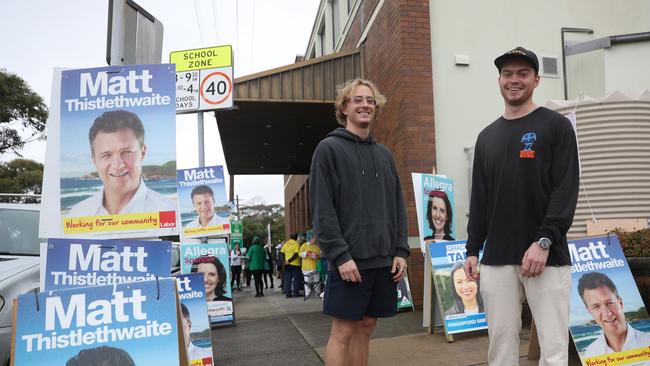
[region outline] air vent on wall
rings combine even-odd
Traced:
[[[552,77],[559,78],[559,62],[557,57],[551,56],[542,56],[540,61],[540,75],[546,77]]]

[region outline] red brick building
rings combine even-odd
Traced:
[[[372,133],[379,142],[385,145],[393,152],[403,188],[408,212],[408,235],[413,254],[410,258],[409,275],[415,305],[420,307],[422,303],[423,260],[418,241],[418,230],[411,178],[411,172],[430,172],[436,163],[433,100],[429,6],[429,1],[415,0],[386,0],[338,1],[322,0],[307,52],[307,60],[330,53],[339,52],[357,48],[361,49],[362,59],[361,76],[375,82],[388,101],[375,122]],[[294,231],[303,231],[311,227],[308,196],[309,188],[308,176],[303,175],[285,175],[285,228],[287,235]],[[340,27],[338,32],[330,27]],[[338,21],[334,19],[338,10]]]

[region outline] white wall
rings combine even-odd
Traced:
[[[609,93],[616,90],[635,92],[644,89],[650,90],[650,41],[643,41],[643,42],[620,44],[615,45],[605,50],[605,93]],[[650,32],[650,23],[646,29]]]
[[[606,87],[605,74],[605,49],[599,49],[588,52],[574,55],[567,58],[566,66],[567,72],[568,100],[574,99],[581,94],[592,96],[601,96],[605,94]]]
[[[436,152],[439,174],[445,174],[454,180],[456,188],[456,205],[455,218],[458,238],[466,237],[466,227],[469,202],[468,191],[468,162],[463,148],[473,146],[479,131],[502,114],[503,104],[497,85],[497,71],[493,63],[494,58],[518,45],[534,50],[539,55],[561,57],[560,27],[589,28],[595,30],[593,35],[567,34],[566,39],[572,41],[583,41],[613,35],[643,32],[650,30],[650,0],[625,0],[625,6],[614,0],[546,0],[542,1],[516,0],[493,0],[489,1],[471,0],[430,0],[433,82],[436,137]],[[550,99],[563,99],[563,84],[561,78],[542,78],[533,98],[537,104],[543,105]],[[457,53],[470,56],[470,66],[454,66],[454,57]],[[647,66],[637,71],[647,72]],[[613,58],[610,62],[619,62]]]

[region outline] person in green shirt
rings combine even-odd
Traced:
[[[261,245],[260,239],[256,236],[253,240],[251,247],[248,251],[247,256],[249,259],[249,269],[253,275],[256,291],[255,297],[260,297],[264,296],[263,289],[262,275],[264,271],[265,253],[264,249]]]

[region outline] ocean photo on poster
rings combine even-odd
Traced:
[[[68,178],[61,178],[61,209],[64,214],[74,205],[93,195],[101,190],[103,185],[102,181],[97,177],[95,171],[84,177]],[[164,165],[163,167],[143,166],[143,180],[148,187],[155,191],[172,200],[176,200],[177,196],[176,188],[175,169],[175,160],[168,163],[173,166],[174,172],[171,177],[167,176],[157,175],[151,178],[146,177],[146,172],[149,167],[153,169],[160,168],[165,171]]]

